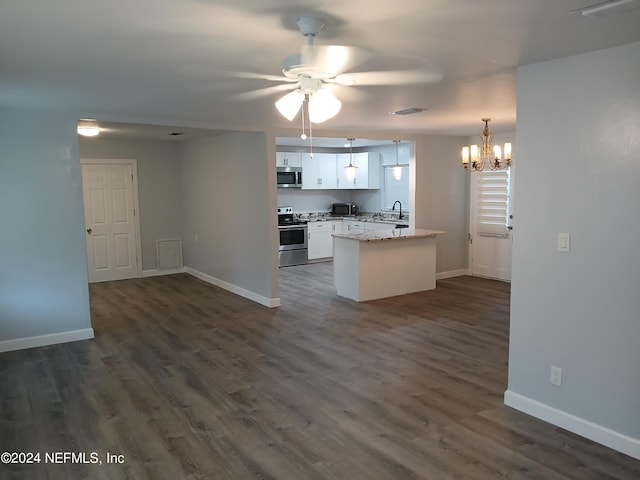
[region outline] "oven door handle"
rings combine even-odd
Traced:
[[[280,225],[278,226],[278,230],[287,230],[298,229],[303,230],[301,229],[307,230],[307,225],[303,225],[305,224],[301,225]]]

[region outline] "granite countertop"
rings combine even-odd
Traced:
[[[409,224],[408,216],[402,219],[398,219],[398,215],[374,213],[367,213],[355,216],[333,216],[328,212],[321,212],[317,213],[295,214],[296,218],[307,221],[310,223],[314,222],[347,220],[365,222],[396,224],[401,223]]]
[[[422,229],[406,228],[399,229],[394,229],[374,231],[369,231],[357,233],[337,233],[332,236],[337,237],[365,242],[375,241],[392,240],[427,237],[437,237],[435,236],[446,234],[446,232],[442,231]]]

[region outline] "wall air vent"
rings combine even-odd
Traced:
[[[156,240],[157,266],[157,270],[174,269],[183,268],[182,247],[180,237],[172,239],[166,239]]]
[[[389,112],[393,115],[409,115],[419,113],[424,111],[428,109],[424,108],[416,107],[410,107],[412,108],[407,108],[402,110],[398,110],[393,112]]]

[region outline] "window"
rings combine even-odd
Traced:
[[[475,203],[475,216],[476,230],[478,234],[506,234],[509,223],[510,201],[510,169],[493,171],[487,170],[480,172],[470,173],[475,176],[476,186],[474,199]]]
[[[409,210],[409,165],[402,165],[402,175],[400,180],[396,180],[393,175],[393,166],[384,166],[384,199],[383,210],[390,210],[397,199],[402,203],[403,212]]]

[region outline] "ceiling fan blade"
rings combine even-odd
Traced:
[[[359,89],[355,86],[346,86],[336,83],[326,83],[323,87],[331,92],[344,103],[355,103],[371,99],[367,93],[361,89]]]
[[[287,84],[277,85],[263,88],[242,93],[231,95],[229,97],[234,99],[241,100],[251,100],[260,98],[274,94],[287,91],[292,90],[298,87],[298,83],[289,83]]]
[[[300,59],[301,64],[306,66],[318,72],[322,72],[334,76],[346,71],[351,70],[368,59],[370,55],[367,51],[361,48],[339,45],[307,45],[303,47]]]
[[[235,78],[263,80],[278,82],[294,82],[298,80],[294,79],[291,79],[283,75],[275,75],[246,71],[224,71],[211,66],[194,65],[190,65],[187,67],[183,67],[180,72],[191,77],[203,77],[221,79],[231,79]]]
[[[434,83],[442,80],[443,74],[436,70],[397,70],[393,71],[354,72],[338,75],[333,81],[338,84],[347,86],[352,85],[359,85],[363,86],[370,85],[404,85],[426,83]]]
[[[235,78],[254,79],[270,81],[279,82],[289,82],[291,83],[296,82],[299,80],[289,78],[283,75],[275,75],[263,74],[248,72],[230,72],[227,76]]]

